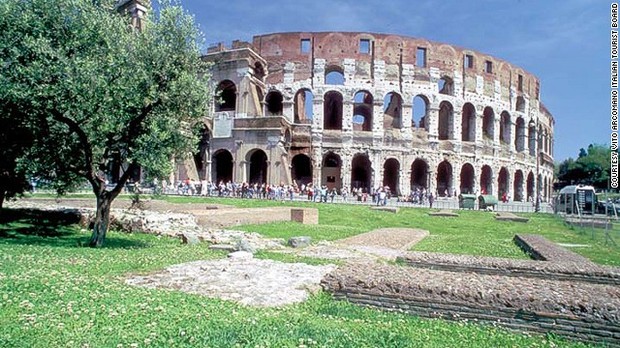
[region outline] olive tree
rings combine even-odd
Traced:
[[[201,35],[191,17],[178,6],[162,3],[157,13],[150,13],[144,18],[140,29],[135,28],[126,14],[118,12],[112,0],[1,0],[0,5],[0,100],[18,106],[33,135],[32,145],[18,161],[20,166],[39,177],[49,180],[60,194],[78,183],[88,181],[96,198],[96,213],[90,246],[97,247],[103,245],[108,228],[111,203],[122,191],[134,170],[140,167],[155,176],[166,175],[172,171],[172,159],[191,151],[198,141],[192,131],[194,127],[199,127],[209,104],[208,70],[200,55]],[[121,164],[125,170],[112,188],[105,185],[105,178]]]

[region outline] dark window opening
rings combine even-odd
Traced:
[[[518,91],[523,91],[523,77],[520,73],[518,76]]]
[[[444,102],[440,103],[438,126],[438,134],[439,140],[447,140],[452,138],[453,122],[453,109],[452,105],[448,102]]]
[[[485,72],[490,74],[493,73],[493,64],[492,62],[487,60],[485,63]]]
[[[259,184],[267,183],[267,169],[268,171],[267,155],[261,150],[255,150],[249,159],[249,168],[250,172],[249,174],[250,184],[258,183]]]
[[[498,177],[498,198],[502,199],[501,198],[504,194],[508,195],[509,191],[509,187],[508,185],[509,179],[509,175],[507,169],[504,167],[502,167],[499,172]]]
[[[303,184],[307,184],[312,182],[313,172],[312,163],[310,157],[304,154],[297,154],[292,160],[291,176],[298,186],[300,186]]]
[[[476,114],[474,106],[470,103],[466,103],[463,107],[462,112],[462,141],[475,141],[475,137],[476,125],[475,127]]]
[[[236,98],[237,90],[235,85],[232,81],[226,80],[221,82],[216,90],[216,111],[234,111],[236,108]]]
[[[472,69],[474,66],[474,59],[473,55],[467,54],[466,54],[464,58],[464,62],[465,68],[470,69]]]
[[[516,110],[521,112],[525,112],[525,100],[522,96],[518,96],[516,102]]]
[[[452,189],[452,176],[453,176],[451,164],[445,160],[439,164],[437,168],[437,193],[438,197],[448,197],[453,194]]]
[[[231,182],[233,178],[233,159],[232,155],[229,151],[225,150],[219,150],[213,155],[212,162],[212,180],[217,184],[221,182]]]
[[[265,100],[266,104],[267,111],[267,115],[275,116],[276,115],[282,115],[283,109],[283,97],[281,93],[276,91],[273,91],[268,93]]]
[[[514,178],[514,183],[513,188],[514,198],[513,196],[514,201],[523,201],[523,174],[521,170],[517,170],[515,173]]]
[[[340,93],[334,91],[330,91],[324,95],[324,129],[329,130],[342,130],[343,99]]]
[[[494,138],[494,113],[492,108],[490,107],[486,107],[483,112],[483,136],[488,139],[493,140]]]
[[[493,194],[492,189],[492,170],[488,165],[484,165],[482,169],[480,177],[480,183],[481,189],[480,194],[487,195],[491,195]]]
[[[426,121],[425,123],[429,103],[425,97],[419,96],[414,97],[413,101],[412,124],[412,128],[416,127],[419,129],[426,129]]]
[[[472,165],[466,162],[462,167],[460,174],[460,194],[471,194],[475,193],[474,190],[474,169]]]
[[[519,117],[517,120],[516,124],[516,128],[515,147],[517,152],[522,152],[525,150],[526,138],[527,138],[525,122],[523,118]]]
[[[511,132],[511,123],[510,116],[507,112],[503,111],[501,115],[500,122],[500,140],[501,142],[506,144],[510,144]]]
[[[391,193],[398,195],[399,193],[399,180],[400,164],[397,159],[392,158],[385,161],[384,165],[384,169],[383,186],[385,187],[389,187]]]
[[[428,188],[428,178],[429,174],[428,165],[424,160],[418,158],[412,163],[411,170],[411,181],[410,186],[411,190],[424,188]]]

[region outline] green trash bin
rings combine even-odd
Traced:
[[[495,196],[491,195],[481,195],[478,197],[479,203],[479,209],[481,210],[486,209],[491,206],[494,210],[498,203],[498,199]]]
[[[458,196],[459,200],[459,208],[464,209],[475,209],[476,195],[472,194],[461,194]]]

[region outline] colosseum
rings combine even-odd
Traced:
[[[208,138],[196,162],[199,177],[217,182],[223,181],[325,185],[339,189],[388,186],[399,194],[407,194],[414,188],[424,188],[441,196],[465,193],[507,194],[517,201],[533,200],[536,186],[544,201],[551,196],[553,175],[553,134],[554,118],[540,101],[540,82],[537,77],[508,62],[480,52],[423,39],[395,35],[355,32],[289,32],[254,36],[252,42],[234,41],[230,47],[220,44],[210,47],[204,59],[212,64],[212,76],[217,92],[212,116],[208,121]]]

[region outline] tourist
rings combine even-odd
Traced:
[[[433,206],[434,198],[432,193],[433,192],[429,193],[428,199],[430,208],[434,207]]]

